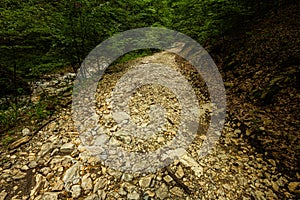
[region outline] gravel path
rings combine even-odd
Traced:
[[[203,127],[187,150],[186,154],[176,160],[170,165],[152,173],[143,174],[127,173],[112,169],[102,164],[100,159],[91,155],[82,144],[73,122],[70,107],[66,108],[53,118],[54,120],[48,124],[33,137],[25,125],[23,130],[24,138],[19,145],[1,153],[0,178],[0,200],[9,199],[41,199],[45,200],[66,199],[84,199],[88,200],[105,199],[241,199],[292,199],[296,197],[291,194],[299,191],[299,182],[291,182],[288,176],[278,173],[275,160],[265,158],[262,154],[258,154],[241,136],[240,123],[231,116],[227,116],[223,131],[217,144],[209,155],[201,158],[197,153],[206,137],[203,133],[206,129],[209,119],[211,107],[204,87],[195,91],[203,112],[199,120]],[[178,69],[174,55],[163,52],[118,66],[112,69],[112,73],[106,74],[100,82],[97,97],[97,112],[100,117],[99,123],[102,125],[112,141],[128,150],[134,151],[153,150],[158,148],[174,137],[180,120],[176,114],[182,107],[170,91],[160,86],[143,86],[132,97],[130,103],[132,117],[139,125],[147,124],[150,120],[147,114],[149,107],[155,103],[160,103],[165,109],[169,119],[158,137],[153,137],[148,140],[140,140],[122,133],[110,113],[112,108],[109,102],[112,89],[120,78],[134,65],[153,62],[165,64],[180,71],[185,70],[185,65]],[[193,73],[183,75],[193,82]],[[200,82],[196,84],[205,86]],[[119,69],[125,66],[125,70]],[[150,98],[155,95],[155,99]]]

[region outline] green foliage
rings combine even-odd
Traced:
[[[91,50],[98,44],[116,33],[130,29],[151,26],[165,27],[185,33],[200,42],[213,38],[217,38],[235,30],[246,20],[251,18],[262,6],[267,8],[267,3],[255,1],[251,2],[243,0],[188,0],[122,0],[118,1],[88,0],[49,1],[27,0],[2,0],[0,11],[0,58],[1,70],[5,72],[0,74],[0,86],[4,89],[0,95],[12,94],[17,95],[18,88],[22,88],[23,83],[33,78],[37,78],[46,73],[50,73],[66,66],[71,66],[76,69]],[[127,56],[123,60],[134,59],[136,55]]]
[[[123,63],[131,60],[135,60],[134,59],[146,56],[153,54],[153,53],[158,51],[159,50],[150,49],[147,49],[143,50],[139,50],[128,52],[130,53],[125,54],[119,58],[113,63],[110,65],[112,65],[119,63]]]

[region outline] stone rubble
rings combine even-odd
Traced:
[[[291,199],[300,194],[299,183],[282,174],[278,173],[275,160],[266,160],[238,135],[239,127],[234,121],[227,120],[220,140],[211,153],[202,158],[196,155],[205,137],[201,136],[195,138],[185,155],[171,163],[170,167],[178,179],[191,190],[191,194],[186,193],[184,189],[172,177],[164,168],[148,174],[140,174],[121,172],[104,165],[100,159],[92,155],[84,146],[79,139],[78,133],[73,122],[71,108],[66,108],[57,116],[57,119],[49,124],[35,135],[27,143],[18,145],[13,149],[1,152],[0,179],[0,200],[13,199],[43,199],[47,200],[68,199],[83,199],[87,200],[110,199],[131,199],[135,200],[142,199],[209,199],[279,199],[283,197]],[[152,150],[158,148],[174,137],[173,129],[178,125],[179,119],[175,116],[168,123],[158,138],[147,138],[151,141],[140,141],[129,135],[125,137],[112,137],[119,129],[113,119],[122,122],[127,120],[128,116],[122,113],[113,117],[108,115],[104,119],[105,113],[110,110],[106,102],[102,102],[98,108],[98,113],[102,113],[99,122],[103,124],[110,138],[114,138],[114,143],[132,151],[144,149]],[[130,102],[131,106],[137,105],[134,117],[137,123],[147,121],[147,102],[139,103],[140,97],[135,95]],[[108,93],[123,72],[113,76],[108,73],[102,80],[104,89],[99,93],[98,100],[110,98]],[[174,55],[165,53],[159,53],[152,56],[144,58],[138,62],[144,62],[154,60],[167,64],[174,61]],[[175,99],[168,99],[161,96],[171,104],[166,105],[166,112],[172,113],[180,108]],[[41,86],[45,91],[47,85],[55,85],[64,84],[57,82],[52,82]],[[142,88],[139,92],[143,95],[147,92],[151,93],[148,88]],[[24,128],[22,132],[26,138],[30,131]],[[201,119],[203,123],[207,122],[205,115]],[[199,91],[198,96],[203,97]],[[14,191],[13,186],[17,186]]]

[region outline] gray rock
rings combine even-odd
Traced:
[[[47,192],[43,195],[42,199],[45,200],[58,200],[58,194],[60,193],[54,192]]]
[[[35,178],[36,185],[35,186],[31,191],[30,193],[30,197],[34,197],[43,186],[44,178],[41,174],[37,174]]]
[[[109,168],[107,172],[108,172],[109,175],[113,176],[118,179],[122,176],[122,173],[120,171],[114,170]]]
[[[83,152],[79,154],[79,158],[83,161],[81,162],[85,162],[83,163],[87,162],[91,155],[87,152]]]
[[[31,161],[28,165],[28,166],[30,169],[34,168],[38,165],[36,161]]]
[[[167,183],[169,183],[173,180],[171,176],[167,175],[163,178]]]
[[[183,197],[184,196],[184,192],[178,187],[173,187],[170,191],[170,193],[176,196]]]
[[[67,143],[65,144],[60,147],[60,151],[63,153],[70,153],[75,149],[75,145],[71,143]]]
[[[121,144],[119,140],[118,141],[115,137],[111,137],[109,141],[109,144],[112,146],[120,146],[120,144]]]
[[[22,131],[23,136],[31,136],[32,134],[28,128],[24,128]]]
[[[86,193],[87,193],[93,189],[93,184],[92,180],[89,175],[90,174],[87,174],[82,177],[82,181],[81,186],[85,192]]]
[[[127,199],[133,200],[137,200],[141,197],[140,196],[137,192],[134,191],[133,193],[129,193],[127,196]]]
[[[94,183],[94,186],[93,193],[96,193],[99,189],[99,191],[106,187],[106,186],[108,183],[107,179],[105,178],[99,177],[101,178],[97,178]]]
[[[127,193],[124,189],[124,188],[121,187],[118,191],[118,195],[119,194],[124,196],[128,194]]]
[[[80,185],[73,185],[70,192],[72,193],[72,198],[78,198],[81,194],[81,189]]]
[[[148,188],[150,186],[152,179],[152,177],[150,176],[145,176],[147,177],[142,177],[139,182],[140,187],[144,188]]]
[[[121,179],[127,182],[132,181],[133,180],[133,176],[131,174],[125,173],[123,174]]]
[[[21,167],[21,168],[22,171],[26,171],[30,168],[26,165],[25,165]]]
[[[156,191],[156,196],[160,199],[166,199],[168,196],[168,189],[165,183],[163,183]]]
[[[109,138],[108,137],[106,134],[101,134],[103,135],[98,136],[95,141],[94,144],[96,146],[101,146],[106,143],[107,143]]]
[[[65,189],[68,191],[70,191],[70,187],[73,183],[74,184],[78,183],[80,179],[79,172],[81,165],[81,164],[82,163],[78,162],[75,164],[66,171],[63,177],[63,181],[65,184]]]
[[[40,151],[37,156],[37,160],[38,160],[43,157],[48,153],[50,152],[55,148],[53,143],[45,143],[47,144],[43,144]]]
[[[130,118],[130,116],[125,112],[115,112],[117,113],[113,113],[113,117],[114,119],[118,124],[126,120],[129,120]]]

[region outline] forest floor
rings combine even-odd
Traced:
[[[299,8],[292,6],[276,13],[271,14],[265,19],[252,26],[246,34],[237,34],[226,38],[219,44],[208,48],[222,75],[226,89],[227,107],[226,121],[220,139],[209,155],[199,158],[197,151],[206,137],[200,134],[194,140],[183,157],[173,162],[170,166],[149,174],[136,174],[124,173],[101,164],[101,160],[91,155],[82,144],[72,118],[70,101],[72,96],[66,96],[65,107],[56,112],[38,131],[25,125],[19,139],[6,147],[2,144],[0,160],[0,199],[144,199],[300,199],[299,150],[299,109],[300,95],[299,91],[300,67]],[[202,86],[195,91],[202,108],[208,115],[211,109],[205,89],[201,82],[195,82],[190,64],[174,54],[162,52],[153,55],[118,65],[107,72],[100,82],[97,97],[97,111],[100,116],[100,122],[110,135],[110,141],[129,149],[155,146],[159,147],[174,136],[172,130],[178,123],[178,117],[172,114],[168,128],[157,140],[143,146],[143,142],[119,133],[118,128],[110,115],[111,107],[107,101],[116,82],[133,66],[145,63],[161,63],[178,69],[196,87]],[[161,99],[167,100],[165,106],[171,111],[180,110],[180,106],[170,92],[159,87],[142,87],[137,95],[132,98],[133,118],[143,121],[148,105],[153,103],[144,99],[155,94],[159,103]],[[204,127],[208,124],[207,115],[200,119]],[[55,76],[54,90],[61,85]],[[49,82],[46,87],[53,86]]]

